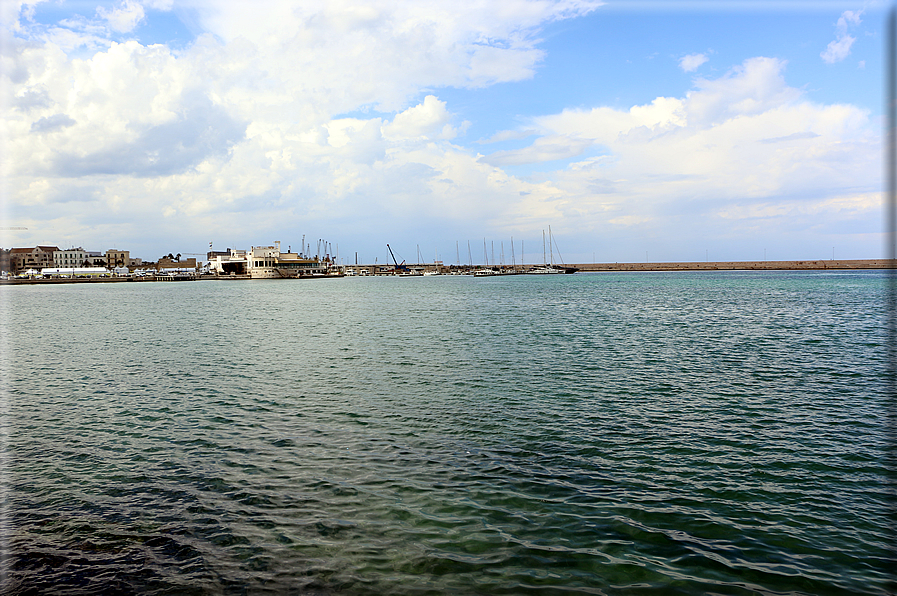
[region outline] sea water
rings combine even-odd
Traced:
[[[16,286],[0,288],[5,340],[2,455],[2,592],[9,594],[806,594],[885,594],[894,567],[887,467],[889,392],[884,272],[679,272],[578,274],[562,276],[365,278]]]

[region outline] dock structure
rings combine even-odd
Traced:
[[[599,263],[566,264],[560,267],[581,272],[663,272],[686,271],[728,271],[869,270],[897,270],[897,259],[871,259],[833,260],[756,261]],[[16,278],[0,279],[0,285],[32,284],[111,283],[122,282],[173,281],[194,281],[204,279],[231,280],[243,280],[254,279],[249,273],[200,275],[195,273],[161,271],[140,277],[130,276],[77,277],[67,276]],[[363,276],[399,275],[399,271],[392,267],[381,265],[355,265],[341,267],[327,275],[281,276],[306,279]],[[444,274],[473,274],[483,269],[483,266],[418,264],[405,266],[402,275],[422,275],[427,271],[437,271]],[[503,266],[501,271],[523,273],[540,265],[522,264],[515,267]]]
[[[195,281],[201,278],[196,274],[164,274],[148,275],[142,277],[126,276],[80,277],[50,277],[36,276],[32,277],[0,279],[0,285],[53,285],[76,284],[100,284],[113,283],[136,282],[140,283],[160,281]]]
[[[555,265],[559,267],[576,269],[581,272],[648,271],[725,271],[758,270],[866,270],[897,269],[897,259],[815,260],[763,261],[668,262],[627,263],[588,263]],[[393,275],[398,273],[394,268],[382,265],[370,265],[359,264],[344,267],[348,276],[363,275]],[[435,269],[443,273],[459,272],[464,273],[472,273],[486,267],[475,265],[440,265]],[[408,271],[419,273],[434,269],[433,264],[411,264],[405,266]],[[525,272],[542,264],[521,264],[516,266],[504,265],[502,269]]]
[[[588,263],[571,265],[584,272],[593,271],[731,271],[740,270],[847,270],[870,269],[897,269],[897,260],[891,259],[862,259],[858,260],[803,260],[781,261],[737,261],[715,262],[660,262],[638,263]]]

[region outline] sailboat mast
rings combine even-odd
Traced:
[[[550,225],[548,226],[549,230],[549,247],[551,258],[550,264],[553,266],[554,262],[553,261],[553,254],[552,239]]]
[[[543,229],[542,233],[543,239],[543,266],[547,264],[546,261],[545,239],[545,233]]]
[[[563,258],[560,252],[559,248],[555,241],[554,246],[554,247],[559,249],[558,250],[559,259],[562,265],[565,265]]]

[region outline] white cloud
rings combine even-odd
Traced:
[[[184,49],[111,40],[108,29],[123,31],[140,24],[139,11],[127,2],[101,13],[106,19],[23,32],[4,53],[2,130],[9,158],[0,165],[16,220],[47,235],[34,241],[90,244],[86,234],[152,243],[187,238],[256,244],[271,230],[328,227],[346,238],[417,228],[429,220],[436,227],[476,225],[496,229],[538,229],[552,219],[586,231],[655,227],[674,203],[701,222],[719,221],[725,213],[748,213],[780,199],[803,207],[790,212],[820,217],[839,212],[860,213],[866,204],[849,198],[868,195],[862,184],[876,182],[878,146],[866,113],[850,105],[815,105],[785,82],[783,60],[753,57],[719,78],[697,78],[691,91],[680,97],[661,97],[623,110],[599,105],[530,118],[517,130],[496,132],[481,143],[533,139],[527,147],[484,155],[460,145],[465,127],[436,89],[475,87],[530,78],[543,57],[536,38],[541,24],[592,10],[597,3],[463,0],[435,7],[391,2],[294,4],[194,0],[198,20],[208,32]],[[574,159],[577,163],[526,178],[514,177],[503,167]]]
[[[488,138],[477,141],[480,144],[488,144],[513,140],[520,140],[537,134],[537,131],[530,129],[531,130],[511,131],[501,131],[493,135]]]
[[[495,166],[519,165],[537,163],[571,158],[579,155],[593,144],[592,140],[561,135],[551,135],[538,138],[531,146],[518,150],[498,151],[479,159],[483,162]]]
[[[534,122],[544,131],[550,131],[555,134],[592,139],[595,143],[610,144],[614,142],[623,134],[627,134],[632,130],[641,128],[658,134],[662,134],[674,127],[684,125],[684,103],[681,99],[658,97],[650,105],[634,106],[626,112],[605,107],[594,108],[590,110],[568,109],[559,114],[536,118]]]
[[[428,95],[421,104],[410,108],[396,115],[392,122],[383,127],[384,136],[391,139],[404,138],[426,138],[442,136],[445,131],[451,139],[454,135],[454,129],[444,130],[453,116],[446,109],[446,104],[432,95]]]
[[[60,221],[60,237],[85,228],[77,222],[100,214],[110,222],[141,221],[147,230],[163,218],[171,234],[206,236],[209,228],[240,230],[240,238],[293,217],[329,219],[340,213],[391,213],[392,221],[419,216],[422,195],[435,198],[432,208],[459,214],[479,206],[487,218],[492,209],[481,204],[484,192],[513,201],[532,185],[515,181],[450,143],[467,128],[434,93],[421,97],[421,89],[446,86],[475,87],[531,77],[543,56],[535,34],[544,23],[590,12],[600,3],[587,0],[486,3],[468,0],[441,5],[379,1],[356,7],[347,2],[289,3],[196,0],[189,3],[201,27],[210,32],[176,53],[161,45],[145,46],[135,41],[116,43],[112,34],[132,32],[147,16],[146,9],[167,10],[172,3],[126,1],[96,9],[96,14],[45,27],[11,15],[13,22],[24,27],[2,58],[7,81],[3,129],[11,159],[2,163],[12,209],[44,230]],[[371,107],[395,113],[393,117],[356,117]]]
[[[26,21],[32,21],[34,14],[34,6],[48,0],[5,0],[0,3],[0,27],[19,33],[22,29],[20,22],[20,18]]]
[[[241,1],[198,0],[194,2],[199,19],[205,29],[229,44],[241,38],[252,47],[267,71],[292,86],[316,88],[318,96],[308,98],[332,107],[333,112],[349,111],[363,105],[389,112],[401,110],[425,88],[448,86],[474,88],[531,78],[544,55],[537,45],[536,30],[547,22],[587,13],[600,4],[593,0],[479,2],[475,0],[460,0],[450,3],[422,3],[373,0],[362,5],[346,0],[295,5],[269,0],[249,4]]]
[[[679,63],[681,69],[685,72],[695,72],[700,66],[708,61],[706,54],[690,54],[680,58]]]
[[[142,5],[135,0],[122,0],[119,5],[111,10],[108,10],[103,7],[97,7],[97,15],[108,23],[109,28],[115,32],[130,32],[136,27],[138,23],[144,19],[145,13]]]
[[[844,11],[836,24],[836,39],[829,43],[824,51],[820,55],[824,62],[831,64],[843,61],[850,53],[851,48],[856,39],[848,34],[848,30],[850,26],[856,26],[860,24],[863,11],[854,12],[852,11]]]
[[[162,11],[168,11],[172,9],[174,4],[174,0],[142,0],[142,4],[146,7],[152,9]]]
[[[861,24],[861,16],[864,11],[861,10],[856,12],[852,11],[845,11],[839,19],[836,26],[839,34],[844,34],[849,26],[853,25],[855,26]]]
[[[850,50],[853,44],[857,40],[853,37],[848,35],[843,35],[829,43],[826,49],[820,55],[825,63],[831,64],[842,61],[850,54]]]
[[[670,223],[672,205],[676,213],[691,218],[690,226],[711,234],[710,222],[727,214],[760,213],[766,204],[800,205],[767,212],[783,230],[798,223],[786,221],[790,214],[802,214],[804,226],[808,217],[835,222],[844,212],[845,197],[857,196],[858,180],[867,180],[866,188],[876,188],[878,143],[867,112],[848,105],[818,105],[805,100],[799,90],[789,87],[783,79],[784,62],[770,58],[753,58],[716,80],[701,79],[685,98],[657,98],[653,103],[622,110],[603,107],[589,110],[569,110],[533,119],[542,134],[530,147],[512,152],[497,152],[483,160],[493,164],[525,163],[527,157],[550,159],[580,153],[590,144],[606,154],[588,158],[552,175],[553,183],[571,210],[574,205],[581,225],[608,226],[594,222],[613,222],[614,226],[645,230]],[[852,206],[850,213],[875,217],[865,198],[862,207]]]

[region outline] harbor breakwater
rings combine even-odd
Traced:
[[[897,269],[897,260],[889,259],[863,259],[861,260],[808,260],[774,261],[683,262],[616,263],[597,263],[568,265],[577,268],[581,271],[668,271],[739,270],[817,270],[840,269]]]
[[[768,261],[734,261],[692,262],[598,263],[554,264],[559,267],[574,268],[582,272],[642,271],[714,271],[763,270],[874,270],[897,269],[897,259],[843,259],[841,260],[790,260]],[[450,270],[466,272],[473,271],[483,266],[477,265],[440,266],[440,270]],[[542,264],[529,263],[515,266],[504,264],[503,269],[529,270]],[[405,266],[412,270],[433,269],[433,264],[414,264]],[[376,265],[354,265],[346,268],[367,269],[375,275]]]

